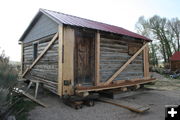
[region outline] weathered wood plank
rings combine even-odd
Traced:
[[[64,55],[63,70],[63,83],[66,80],[68,80],[71,84],[67,86],[63,85],[63,94],[69,95],[73,95],[74,94],[72,88],[74,87],[72,86],[74,83],[74,43],[75,45],[74,40],[75,40],[74,35],[75,37],[74,33],[74,29],[73,29],[69,27],[64,27]]]
[[[149,77],[149,68],[148,55],[149,54],[148,50],[148,46],[145,46],[147,47],[143,50],[143,54],[144,66],[144,77],[147,78]]]
[[[58,60],[58,95],[62,96],[62,89],[63,91],[62,87],[62,83],[63,77],[62,78],[63,68],[62,64],[63,54],[63,33],[64,35],[63,30],[63,25],[59,25],[58,28],[58,41],[59,45],[58,52],[59,59]]]
[[[112,99],[106,98],[101,98],[97,99],[100,100],[100,101],[115,105],[129,110],[134,112],[141,113],[142,113],[149,110],[151,108],[149,106],[145,106],[139,105],[133,103],[133,104],[126,101]]]
[[[96,42],[95,47],[95,73],[96,71],[95,76],[95,84],[98,85],[99,85],[100,81],[100,35],[99,30],[96,34],[96,37],[95,44]]]
[[[24,55],[23,54],[24,50],[23,43],[21,43],[21,69],[20,73],[23,74],[24,67],[23,63],[24,65]]]

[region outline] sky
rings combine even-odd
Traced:
[[[5,54],[10,57],[10,61],[21,61],[21,47],[18,43],[19,39],[29,24],[40,8],[42,8],[56,11],[85,18],[114,25],[119,26],[124,28],[135,32],[135,25],[138,20],[139,16],[145,16],[145,19],[154,16],[152,15],[157,15],[171,19],[171,18],[178,17],[180,20],[180,0],[1,0],[0,3],[0,52],[5,49]]]

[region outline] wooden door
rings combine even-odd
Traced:
[[[75,84],[88,85],[93,85],[94,83],[95,64],[95,45],[94,46],[95,38],[95,34],[87,32],[81,31],[79,31],[79,30],[75,32],[75,64]]]

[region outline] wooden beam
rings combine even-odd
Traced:
[[[36,66],[36,64],[47,51],[55,41],[57,39],[58,35],[58,34],[57,32],[49,43],[47,47],[46,45],[46,47],[42,52],[35,60],[31,65],[30,67],[26,69],[22,76],[23,78],[26,74],[26,73],[34,67],[35,64]]]
[[[32,96],[28,94],[23,91],[24,92],[21,92],[24,96],[30,99],[40,105],[44,107],[49,107],[47,105],[38,100]]]
[[[144,78],[148,78],[149,76],[149,65],[148,54],[149,54],[148,50],[148,46],[147,45],[143,51],[143,55],[144,67]]]
[[[21,71],[20,73],[22,76],[23,72],[23,68],[24,64],[23,66],[24,58],[24,47],[22,42],[21,45]]]
[[[62,77],[63,73],[62,75],[63,71],[63,67],[62,63],[63,55],[63,25],[59,25],[58,30],[58,37],[59,35],[58,42],[59,45],[58,50],[58,95],[62,96],[62,81],[63,75]]]
[[[121,100],[118,100],[106,98],[99,98],[97,99],[103,102],[118,106],[129,110],[134,112],[141,113],[142,113],[149,110],[151,108],[149,106],[143,105],[145,106],[137,104],[133,103],[133,104],[129,102]]]
[[[64,83],[65,80],[69,82],[69,85],[65,85],[63,83],[63,92],[63,96],[64,94],[67,95],[73,95],[74,93],[73,86],[71,85],[74,85],[74,39],[75,41],[74,29],[73,29],[69,27],[64,27],[64,33],[63,31],[64,35],[63,38],[64,36],[63,42],[64,40],[64,55],[63,70],[63,82]]]
[[[96,34],[95,45],[95,84],[96,86],[99,85],[100,81],[100,71],[99,73],[100,69],[100,35],[99,30]]]
[[[111,89],[126,87],[134,86],[140,84],[138,85],[145,84],[154,82],[157,80],[154,78],[150,78],[152,79],[140,79],[135,81],[131,80],[125,80],[125,82],[119,83],[115,84],[117,83],[115,83],[108,85],[95,86],[85,87],[84,86],[76,87],[76,93],[86,92],[95,91],[99,91]]]
[[[142,51],[147,45],[147,43],[143,45],[131,58],[118,70],[103,84],[106,85],[107,85],[111,83],[123,70],[136,58]]]

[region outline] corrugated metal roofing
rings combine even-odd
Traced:
[[[135,33],[127,30],[123,28],[111,25],[106,24],[104,23],[98,22],[91,20],[86,19],[74,16],[65,14],[58,12],[48,10],[44,9],[40,9],[40,13],[41,12],[45,14],[51,18],[55,21],[59,23],[62,23],[68,25],[83,27],[88,28],[95,29],[97,30],[109,32],[118,34],[125,35],[136,38],[143,39],[149,41],[151,40],[145,37]]]
[[[171,57],[170,60],[180,60],[180,51],[175,52]]]

